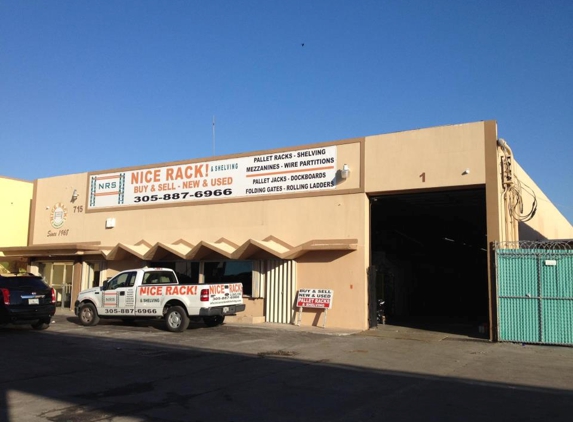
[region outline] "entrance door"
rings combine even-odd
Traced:
[[[71,301],[71,297],[73,274],[73,263],[46,263],[44,267],[43,275],[50,286],[53,287],[56,293],[56,305],[65,308],[70,309],[72,305]]]
[[[94,287],[98,287],[102,284],[103,278],[102,279],[103,274],[102,273],[105,269],[105,263],[101,261],[97,262],[84,262],[82,268],[83,277],[82,278],[82,289],[88,289]]]

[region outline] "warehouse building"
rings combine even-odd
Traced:
[[[30,219],[28,245],[1,246],[0,261],[16,261],[43,275],[58,291],[58,304],[70,308],[80,290],[98,285],[121,270],[143,266],[169,267],[197,282],[242,281],[247,311],[236,317],[241,322],[300,324],[365,330],[376,325],[376,302],[383,298],[388,323],[403,321],[440,321],[495,326],[494,276],[492,272],[492,242],[573,238],[573,228],[514,159],[511,143],[499,138],[495,120],[415,130],[243,154],[66,175],[35,180]],[[302,289],[332,292],[331,309],[297,308],[297,293]]]

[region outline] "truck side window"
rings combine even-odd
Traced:
[[[175,283],[175,280],[173,276],[173,273],[161,273],[159,277],[159,282],[162,284],[166,284]]]
[[[176,283],[173,273],[169,272],[163,272],[159,271],[157,272],[149,272],[145,273],[143,280],[143,285],[152,284],[165,284]]]
[[[118,275],[111,280],[110,281],[106,290],[114,290],[121,287],[130,287],[134,285],[136,273],[134,272],[127,273],[123,273]]]
[[[144,274],[143,283],[141,283],[145,285],[150,284],[156,284],[158,283],[157,274],[155,273],[149,272]]]

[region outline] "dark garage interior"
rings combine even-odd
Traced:
[[[375,196],[371,197],[371,285],[370,296],[372,304],[374,298],[385,300],[384,312],[387,324],[418,326],[434,324],[466,325],[475,327],[488,321],[488,297],[485,187],[472,189],[440,191]]]

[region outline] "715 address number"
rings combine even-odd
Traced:
[[[228,196],[232,194],[232,189],[228,188],[223,190],[221,189],[190,192],[186,192],[169,194],[158,195],[154,195],[134,196],[134,203],[145,202],[168,201],[176,200],[180,200],[188,198],[206,198],[213,197]]]

